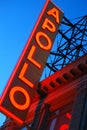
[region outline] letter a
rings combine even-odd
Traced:
[[[55,8],[53,8],[47,12],[48,15],[52,15],[55,19],[58,24],[60,24],[60,14],[59,10],[54,7]]]

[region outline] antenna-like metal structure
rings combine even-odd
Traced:
[[[58,70],[62,68],[68,64],[74,61],[80,57],[86,54],[87,52],[87,15],[81,17],[79,17],[73,20],[72,22],[65,17],[64,16],[59,30],[58,31],[58,36],[57,34],[56,39],[53,47],[50,53],[48,60],[46,64],[45,71],[44,69],[43,76],[41,76],[45,78],[47,77]]]

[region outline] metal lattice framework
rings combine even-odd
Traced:
[[[62,68],[68,64],[74,61],[80,57],[86,54],[87,52],[87,15],[84,16],[80,17],[79,17],[73,20],[73,22],[72,22],[65,17],[63,17],[63,18],[60,29],[58,31],[58,35],[56,37],[56,41],[55,39],[54,45],[51,51],[47,62],[46,65],[45,69],[42,76],[43,78],[43,79],[47,77],[58,70]]]

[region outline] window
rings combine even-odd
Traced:
[[[46,130],[66,130],[64,129],[68,130],[70,121],[71,119],[71,115],[72,111],[73,103],[69,103],[71,104],[66,104],[68,105],[64,106],[57,110],[51,113],[49,118],[48,121]]]

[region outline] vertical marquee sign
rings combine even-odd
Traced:
[[[34,94],[35,89],[36,91],[35,84],[37,84],[41,76],[43,70],[46,63],[47,58],[50,51],[58,30],[61,20],[63,16],[63,12],[56,7],[50,0],[46,0],[46,2],[42,11],[37,22],[23,51],[15,68],[8,82],[0,100],[0,111],[1,111],[5,114],[11,118],[12,118],[18,122],[18,123],[23,124],[26,118],[26,116]]]

